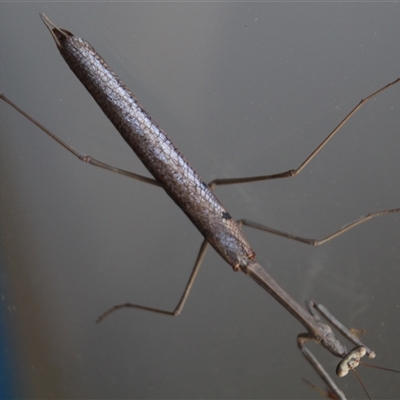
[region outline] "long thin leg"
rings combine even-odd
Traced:
[[[312,338],[308,334],[299,334],[297,340],[298,345],[303,355],[309,362],[313,367],[329,388],[335,395],[337,399],[344,400],[346,399],[345,395],[336,384],[329,374],[326,371],[321,364],[309,349],[304,344]]]
[[[303,381],[316,391],[318,393],[323,397],[321,398],[328,399],[337,400],[339,399],[336,393],[335,393],[330,389],[327,387],[325,390],[315,385],[310,381],[305,378],[303,378]]]
[[[364,347],[369,358],[375,358],[376,355],[375,352],[368,347],[362,342],[358,336],[357,336],[332,315],[330,311],[324,306],[313,301],[308,301],[307,306],[311,314],[315,317],[319,319],[318,313],[316,313],[316,309],[328,321],[340,331],[346,338],[357,346],[361,346]]]
[[[323,244],[359,225],[376,217],[392,213],[396,213],[400,212],[400,208],[393,208],[395,209],[380,210],[382,211],[374,212],[362,217],[357,220],[346,225],[340,229],[330,234],[324,238],[320,239],[313,239],[295,235],[252,221],[246,219],[242,219],[237,221],[240,225],[246,226],[266,232],[310,245],[314,246],[318,246]]]
[[[104,313],[97,319],[97,323],[101,322],[107,317],[114,312],[120,309],[127,308],[133,308],[156,313],[173,316],[176,316],[180,314],[184,306],[195,279],[202,263],[208,246],[208,241],[204,240],[200,248],[196,261],[189,279],[184,291],[177,305],[173,311],[168,311],[168,310],[149,307],[130,303],[126,303],[114,306],[110,309]]]
[[[57,141],[61,145],[80,160],[90,164],[116,173],[121,174],[134,179],[157,186],[160,186],[159,182],[152,178],[150,178],[137,174],[106,164],[98,160],[75,149],[53,133],[19,107],[5,96],[4,94],[0,93],[0,98],[11,106],[26,118],[38,127],[53,139]]]
[[[209,183],[209,187],[213,188],[218,185],[226,185],[233,184],[254,182],[284,178],[297,176],[329,141],[343,126],[365,103],[385,90],[399,82],[400,82],[400,77],[394,81],[384,86],[360,101],[357,106],[352,109],[349,113],[333,130],[315,149],[300,165],[298,168],[285,171],[280,173],[268,175],[247,177],[238,178],[216,179]]]

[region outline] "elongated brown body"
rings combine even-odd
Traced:
[[[45,20],[46,24],[50,31],[62,56],[71,69],[86,88],[125,140],[138,156],[149,171],[161,185],[167,193],[185,213],[207,240],[226,261],[236,270],[244,267],[255,258],[255,254],[243,234],[240,228],[204,181],[192,167],[179,150],[145,110],[141,106],[138,101],[90,44],[63,29],[57,27]]]
[[[307,302],[308,311],[286,292],[255,260],[255,254],[236,223],[210,189],[171,141],[141,106],[136,99],[104,61],[88,43],[66,31],[55,26],[43,13],[42,18],[52,35],[62,56],[78,78],[84,85],[126,141],[138,156],[156,180],[134,174],[103,163],[74,149],[30,116],[0,92],[0,97],[78,158],[97,166],[150,183],[162,186],[168,194],[185,213],[206,239],[235,270],[241,270],[264,289],[285,308],[306,328],[308,333],[298,335],[297,343],[303,354],[321,376],[337,398],[345,399],[343,392],[339,389],[315,357],[305,346],[306,341],[313,340],[341,359],[337,369],[337,375],[343,376],[358,365],[361,357],[367,353],[371,359],[376,355],[327,311],[324,307],[313,302]],[[297,175],[352,115],[367,101],[379,93],[400,81],[398,78],[362,100],[306,159],[297,169],[283,172],[278,174],[244,178],[215,180],[214,184],[223,184],[255,181],[288,177]],[[183,308],[207,248],[204,241],[191,275],[179,302],[173,311],[130,303],[118,304],[99,316],[98,323],[115,311],[124,308],[133,308],[173,316],[179,315]],[[372,213],[350,224],[321,240],[309,239],[293,235],[244,220],[241,222],[249,226],[309,244],[320,244],[373,217],[394,212],[400,212],[399,208]],[[348,352],[343,344],[337,339],[330,326],[321,321],[321,314],[358,347]]]

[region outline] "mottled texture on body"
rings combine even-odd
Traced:
[[[185,213],[207,240],[228,263],[236,270],[246,266],[249,262],[255,258],[255,254],[248,243],[240,228],[213,193],[208,186],[191,166],[179,150],[162,130],[142,107],[134,96],[125,86],[91,45],[80,38],[74,37],[70,32],[56,28],[52,28],[52,33],[61,54],[71,69],[87,89],[104,112],[149,171],[160,183],[166,192]]]

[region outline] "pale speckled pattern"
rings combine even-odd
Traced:
[[[74,37],[70,32],[53,28],[53,34],[57,37],[59,51],[71,69],[90,93],[107,116],[153,176],[159,181],[166,192],[185,213],[207,240],[224,259],[236,270],[246,266],[250,260],[254,260],[255,255],[237,223],[232,218],[204,181],[191,166],[179,150],[151,117],[141,106],[137,100],[89,43],[79,38]]]

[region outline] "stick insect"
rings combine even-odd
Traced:
[[[320,245],[364,222],[379,216],[399,212],[400,208],[379,211],[367,215],[320,240],[306,238],[294,235],[244,219],[235,221],[213,192],[215,186],[254,182],[297,176],[350,118],[369,100],[400,81],[400,77],[365,98],[354,108],[304,161],[297,169],[292,169],[278,174],[241,178],[217,179],[207,184],[191,166],[182,154],[90,44],[66,30],[58,28],[46,15],[41,14],[41,18],[50,32],[61,55],[107,116],[153,176],[153,179],[111,166],[82,153],[74,149],[26,113],[3,94],[1,98],[82,161],[129,177],[140,181],[161,187],[183,211],[204,237],[191,274],[181,297],[173,311],[130,303],[119,304],[109,309],[98,318],[99,323],[115,311],[125,308],[133,308],[173,316],[179,315],[185,304],[209,245],[213,247],[228,264],[236,271],[242,271],[263,288],[294,316],[305,328],[307,332],[298,335],[297,340],[298,347],[337,398],[344,399],[345,395],[306,346],[310,340],[320,344],[332,354],[341,359],[335,371],[340,378],[358,366],[361,358],[366,355],[372,359],[376,354],[355,335],[343,325],[323,306],[312,301],[307,302],[307,310],[289,295],[263,268],[256,260],[256,255],[242,232],[242,226],[250,227],[311,245]],[[330,326],[322,322],[322,316],[356,346],[350,351],[337,339]]]

